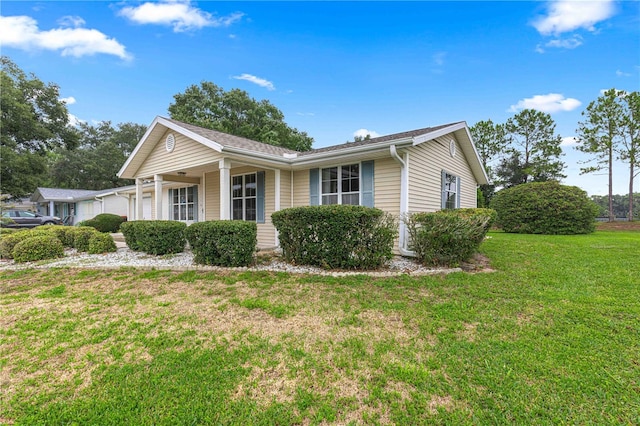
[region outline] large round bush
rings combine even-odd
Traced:
[[[506,232],[532,234],[581,234],[590,233],[595,230],[595,220],[598,210],[596,204],[589,199],[586,192],[577,187],[561,185],[557,182],[532,182],[501,190],[494,197],[490,206],[497,211],[497,225]]]
[[[122,223],[126,221],[125,217],[114,214],[104,213],[96,216],[92,219],[86,220],[81,223],[82,226],[89,226],[94,228],[100,232],[105,233],[114,233],[119,232],[120,227]]]
[[[12,254],[15,261],[19,263],[33,261],[58,258],[64,256],[64,248],[62,242],[54,236],[40,235],[38,236],[30,237],[16,244]]]

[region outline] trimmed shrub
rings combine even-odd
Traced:
[[[138,243],[138,239],[136,233],[136,231],[141,228],[135,225],[141,221],[131,221],[122,223],[120,227],[120,231],[123,235],[126,243],[129,248],[134,251],[142,251]]]
[[[11,259],[13,258],[13,250],[16,245],[20,242],[30,237],[31,235],[31,230],[21,230],[14,233],[4,235],[0,241],[0,258]]]
[[[118,232],[122,223],[126,220],[125,217],[113,214],[104,213],[98,215],[91,219],[82,222],[81,224],[84,226],[89,226],[94,228],[100,232],[107,233],[114,233]]]
[[[94,228],[85,226],[79,226],[77,227],[70,228],[68,238],[73,238],[72,247],[81,252],[87,252],[89,249],[89,242],[90,238],[98,233]]]
[[[98,254],[117,251],[117,247],[113,238],[110,234],[106,233],[96,233],[90,237],[88,244],[88,254]]]
[[[124,236],[126,242],[130,249],[137,251],[142,251],[148,254],[160,255],[183,252],[186,242],[184,232],[186,228],[186,224],[182,222],[166,220],[142,220],[136,221],[124,222],[121,226],[121,230]]]
[[[0,228],[0,237],[3,237],[1,236],[11,234],[13,233],[21,231],[19,229],[11,228]]]
[[[497,212],[497,219],[496,224],[506,232],[513,233],[538,234],[561,234],[565,235],[590,233],[595,231],[595,219],[599,209],[596,204],[588,198],[587,193],[578,187],[562,185],[556,182],[549,182],[536,182],[524,184],[499,191],[493,198],[491,205]]]
[[[220,220],[195,223],[186,228],[185,233],[186,238],[189,243],[194,254],[194,259],[196,263],[229,267],[246,266],[252,263],[257,243],[257,223],[237,220]]]
[[[362,206],[340,205],[326,205],[291,208],[275,212],[271,216],[274,225],[278,231],[284,258],[288,261],[299,264],[320,266],[325,268],[360,269],[371,269],[380,267],[393,256],[393,243],[397,233],[397,224],[391,216],[381,210]]]
[[[64,247],[60,240],[54,236],[41,235],[27,238],[15,245],[12,255],[15,261],[19,263],[33,261],[58,258],[64,256]]]
[[[489,209],[459,209],[457,210],[447,210],[430,213],[416,213],[410,216],[405,220],[410,238],[410,249],[414,251],[419,261],[428,266],[448,265],[454,266],[470,258],[477,251],[493,221],[496,213]]]

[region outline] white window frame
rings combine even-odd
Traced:
[[[172,220],[187,222],[195,221],[197,205],[195,201],[197,196],[195,194],[197,188],[193,186],[185,186],[187,187],[172,188],[173,194],[169,202],[169,210]],[[191,218],[189,218],[189,206],[192,206],[192,213]],[[191,201],[189,201],[189,190],[192,191]],[[175,207],[178,207],[178,218],[176,215]],[[184,206],[184,217],[182,217],[182,206]],[[177,192],[178,201],[176,204],[175,199],[175,198]],[[180,198],[184,195],[184,201]],[[181,194],[183,190],[185,194]]]
[[[443,175],[442,190],[444,201],[443,209],[456,209],[460,207],[460,180],[459,176],[452,174],[444,170]],[[450,198],[451,194],[453,197],[454,206],[452,208],[450,205]]]
[[[362,167],[361,162],[320,168],[319,173],[319,204],[324,205],[343,204],[343,195],[358,195],[358,201],[357,205],[362,205]],[[343,168],[351,167],[353,166],[358,166],[358,191],[343,191],[343,176],[342,178]],[[323,176],[325,170],[333,169],[337,169],[337,192],[324,192],[324,181]],[[325,203],[324,200],[325,196],[337,196],[337,203]],[[348,177],[349,181],[354,178]]]
[[[257,171],[252,173],[249,173],[233,175],[231,177],[231,220],[241,220],[257,222],[258,216],[258,182]],[[252,200],[254,200],[254,219],[247,219],[247,200]],[[246,195],[247,189],[246,177],[253,176],[254,191],[254,195]],[[234,217],[235,210],[234,207],[235,203],[233,202],[241,200],[242,204],[242,218],[238,218]],[[235,196],[234,191],[234,182],[236,178],[241,178],[241,196]]]

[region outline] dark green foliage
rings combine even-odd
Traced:
[[[20,263],[25,262],[64,257],[64,248],[59,239],[52,235],[41,235],[27,238],[17,243],[14,248],[12,254],[15,261]]]
[[[300,207],[286,209],[272,213],[272,221],[278,232],[284,258],[288,261],[300,264],[320,266],[326,268],[361,269],[370,269],[380,267],[393,256],[393,242],[397,234],[397,225],[391,216],[381,210],[362,206],[338,205]]]
[[[561,185],[553,182],[536,182],[520,185],[499,191],[494,198],[491,206],[496,210],[498,215],[496,224],[506,232],[533,234],[581,234],[590,233],[595,230],[595,218],[599,210],[596,204],[589,199],[586,192],[577,187]]]
[[[3,235],[0,241],[0,258],[11,259],[13,258],[13,250],[16,245],[27,238],[31,235],[31,230],[21,230],[10,234]]]
[[[273,145],[299,151],[306,151],[312,148],[313,139],[304,132],[287,125],[284,120],[284,114],[275,106],[267,100],[258,101],[250,97],[248,93],[239,89],[233,89],[226,91],[221,87],[211,82],[203,81],[200,86],[192,85],[187,88],[184,93],[174,95],[175,102],[170,105],[168,109],[172,119]]]
[[[410,215],[406,221],[411,242],[410,248],[416,253],[416,257],[424,264],[430,266],[444,265],[453,266],[457,265],[461,262],[469,259],[478,249],[495,219],[497,213],[490,209],[470,209],[445,210],[431,213],[417,213]]]
[[[88,247],[88,253],[93,254],[98,254],[117,251],[117,248],[112,236],[106,233],[98,233],[91,236],[89,240]]]
[[[160,255],[183,252],[186,242],[184,232],[186,228],[186,224],[182,222],[165,220],[142,220],[136,221],[124,222],[121,226],[121,231],[129,248],[135,251],[142,251],[148,254]]]
[[[257,226],[255,222],[239,221],[210,221],[194,223],[186,229],[185,234],[194,254],[194,259],[196,263],[231,267],[246,266],[252,263],[257,241]]]
[[[125,217],[113,214],[105,213],[98,215],[91,219],[82,222],[81,225],[84,226],[89,226],[95,228],[97,231],[105,233],[114,233],[119,232],[120,226],[122,223],[126,221]]]
[[[73,238],[73,243],[72,247],[81,252],[87,252],[89,249],[89,241],[97,232],[94,228],[86,226],[81,226],[77,227],[73,227],[67,232],[71,234],[67,236],[69,239]]]

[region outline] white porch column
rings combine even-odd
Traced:
[[[143,220],[143,179],[137,177],[136,182],[136,193],[135,216],[135,220]]]
[[[154,175],[155,193],[155,219],[160,220],[164,219],[162,212],[163,200],[162,185],[163,179],[161,175]]]
[[[231,192],[230,187],[231,183],[230,178],[230,160],[226,158],[219,160],[220,177],[220,220],[230,220],[231,196]]]
[[[55,205],[54,201],[49,201],[49,216],[55,216]]]

